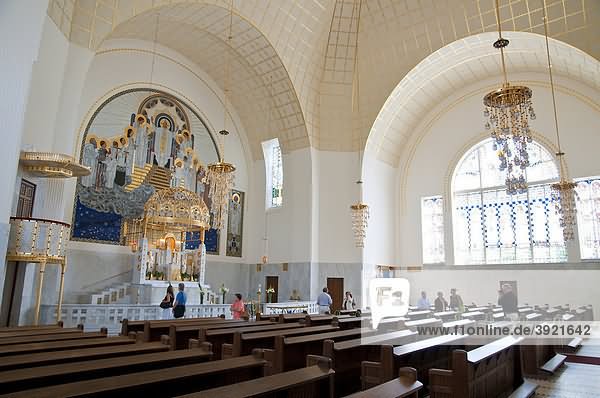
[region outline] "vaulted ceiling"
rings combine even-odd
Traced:
[[[379,133],[383,125],[375,122],[379,116],[396,112],[387,97],[402,95],[399,84],[421,61],[446,45],[477,34],[496,31],[494,0],[362,0],[360,26],[355,0],[233,0],[235,21],[233,49],[224,41],[229,1],[213,0],[180,1],[170,0],[50,0],[48,14],[71,41],[94,50],[107,38],[130,37],[152,40],[154,29],[150,19],[160,14],[159,42],[184,54],[208,72],[221,85],[223,81],[221,62],[227,52],[235,57],[236,82],[232,88],[242,99],[233,104],[242,117],[255,156],[259,157],[260,140],[278,136],[288,150],[309,146],[324,150],[349,151],[358,149],[356,133],[344,123],[352,118],[351,100],[356,31],[360,30],[359,38],[360,120],[359,137]],[[551,37],[569,44],[600,60],[600,1],[582,0],[547,0]],[[503,30],[542,33],[542,0],[501,0],[500,14]],[[380,139],[380,158],[394,165],[405,138],[396,138],[396,145],[387,147],[388,142]],[[276,133],[265,132],[263,113],[271,107],[277,109]],[[439,53],[440,57],[454,57],[456,52],[467,52],[473,42],[458,41],[467,47]],[[475,75],[492,66],[489,60],[470,65]],[[272,75],[276,95],[269,95],[268,84]],[[491,42],[475,44],[491,47]]]

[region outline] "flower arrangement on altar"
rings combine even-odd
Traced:
[[[209,290],[204,286],[199,283],[198,284],[199,288],[200,300],[200,304],[204,304],[204,297],[206,296],[208,300],[208,298]]]
[[[222,303],[225,304],[225,297],[226,295],[229,291],[229,289],[222,284],[219,290],[221,294],[223,299]]]
[[[275,289],[272,287],[268,287],[270,288],[267,288],[266,292],[267,294],[271,294],[275,293]]]

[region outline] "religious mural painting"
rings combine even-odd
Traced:
[[[141,217],[146,202],[156,190],[177,186],[199,193],[207,202],[208,196],[203,180],[204,170],[203,165],[216,161],[218,157],[215,143],[204,122],[189,106],[170,95],[153,90],[135,89],[122,92],[110,98],[97,109],[85,129],[81,150],[81,163],[91,168],[92,174],[79,179],[77,184],[72,233],[72,240],[88,241],[113,244],[124,244],[127,221]],[[218,231],[210,230],[206,235],[206,248],[208,253],[218,253]]]
[[[244,200],[244,192],[232,190],[229,203],[227,233],[227,246],[226,255],[234,257],[242,257],[242,240],[243,222]]]

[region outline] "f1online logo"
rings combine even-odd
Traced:
[[[410,292],[410,285],[408,280],[403,278],[377,278],[371,280],[369,284],[369,292],[370,304],[372,315],[372,326],[376,329],[383,318],[388,317],[397,317],[404,316],[408,312]]]

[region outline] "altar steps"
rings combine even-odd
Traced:
[[[124,188],[128,193],[138,188],[143,184],[148,184],[153,186],[157,190],[169,188],[171,184],[171,172],[164,168],[149,164],[147,164],[142,168],[134,168],[130,184],[129,184]]]
[[[131,294],[130,283],[123,283],[108,287],[101,292],[100,293],[92,294],[90,300],[90,304],[131,304]]]

